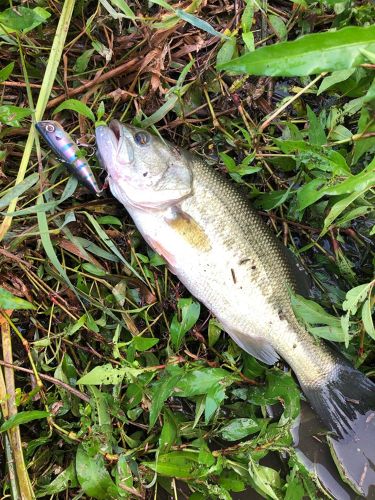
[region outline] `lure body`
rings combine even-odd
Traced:
[[[36,127],[38,131],[50,147],[61,160],[68,165],[71,171],[89,190],[98,195],[102,192],[97,183],[93,173],[86,159],[79,154],[79,149],[70,136],[57,121],[50,120],[37,122]]]

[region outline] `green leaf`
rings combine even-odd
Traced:
[[[40,419],[44,419],[50,416],[50,413],[46,411],[33,410],[31,411],[26,411],[20,412],[15,415],[11,417],[2,424],[0,428],[0,432],[4,432],[16,426],[28,423],[34,420]]]
[[[152,404],[149,416],[149,423],[150,429],[154,426],[166,399],[171,396],[175,387],[183,372],[181,368],[177,366],[172,365],[167,367],[165,371],[159,380],[154,384],[152,388],[151,395]]]
[[[148,338],[139,336],[135,336],[132,341],[132,343],[137,351],[146,351],[157,344],[160,340],[157,338]]]
[[[102,225],[115,225],[122,226],[122,222],[117,217],[111,216],[107,215],[109,216],[105,216],[99,217],[97,218],[97,222]]]
[[[12,188],[4,195],[0,199],[0,209],[6,208],[13,199],[18,197],[29,189],[37,183],[39,179],[39,173],[34,173],[27,177],[21,182],[17,184]]]
[[[179,315],[177,314],[174,315],[170,326],[170,334],[173,346],[177,351],[180,347],[186,333],[194,326],[197,321],[199,317],[200,311],[200,304],[194,301],[190,298],[186,299],[180,299],[177,305],[181,320],[179,320]]]
[[[84,263],[82,264],[82,268],[87,272],[96,276],[102,277],[107,275],[106,271],[104,269],[100,268],[93,264],[89,262],[88,263]]]
[[[21,6],[13,7],[0,12],[0,33],[19,32],[27,33],[47,20],[51,15],[48,11],[40,7],[32,9]]]
[[[163,425],[159,440],[161,453],[167,453],[170,449],[175,443],[178,433],[178,426],[175,420],[173,413],[166,408],[164,410]]]
[[[60,274],[71,289],[76,293],[74,286],[71,282],[65,270],[58,259],[50,238],[47,218],[45,212],[38,212],[37,215],[38,225],[40,236],[41,241],[45,252],[54,267],[58,270]],[[37,205],[43,205],[43,195],[39,194],[37,201]]]
[[[254,204],[256,207],[260,207],[266,210],[270,210],[277,207],[281,205],[288,199],[291,194],[292,185],[286,190],[275,191],[267,193],[263,193],[259,195]]]
[[[187,451],[176,451],[165,454],[159,454],[157,462],[144,462],[141,464],[155,471],[161,475],[183,479],[204,477],[207,473],[207,467],[199,463],[199,457],[198,453]]]
[[[46,496],[55,495],[66,490],[70,488],[77,488],[78,484],[75,467],[75,463],[76,462],[72,461],[69,466],[54,479],[48,484],[40,486],[38,488],[36,495],[37,498]]]
[[[335,71],[330,75],[324,78],[321,83],[318,90],[317,95],[319,95],[326,90],[332,86],[343,81],[347,80],[356,70],[356,68],[349,68],[351,69],[347,69],[339,71]]]
[[[250,457],[249,466],[249,472],[253,480],[256,487],[260,492],[274,500],[278,500],[278,497],[275,492],[276,487],[280,487],[281,483],[280,477],[277,471],[268,467],[262,466],[258,464]]]
[[[282,18],[281,17],[276,15],[270,14],[268,17],[270,23],[277,37],[281,40],[285,40],[287,37],[287,31],[286,26]]]
[[[120,9],[124,14],[127,18],[131,19],[135,19],[136,16],[135,15],[131,8],[130,8],[125,0],[111,0],[111,3]]]
[[[156,4],[164,8],[169,11],[174,11],[173,7],[170,5],[164,0],[149,0],[150,2],[151,3]]]
[[[63,110],[70,110],[75,111],[91,120],[93,122],[95,122],[95,118],[94,114],[90,108],[85,104],[81,101],[74,99],[68,99],[59,105],[53,112],[53,114],[59,113]]]
[[[178,101],[179,97],[175,94],[171,94],[166,100],[166,102],[156,111],[151,115],[143,120],[140,124],[142,128],[147,128],[156,123],[166,116],[166,114],[172,110]]]
[[[81,487],[85,494],[94,499],[103,500],[116,499],[119,495],[119,490],[114,483],[105,466],[105,463],[102,455],[98,454],[92,456],[88,454],[84,447],[80,444],[77,449],[76,462],[76,471],[78,480]]]
[[[327,142],[326,133],[325,135],[324,129],[320,121],[312,110],[308,104],[307,106],[307,115],[309,122],[309,131],[308,129],[309,137],[309,143],[316,145],[321,146]]]
[[[224,35],[216,30],[207,22],[181,9],[176,9],[175,14],[181,19],[195,27],[204,31],[214,36],[222,38],[229,39],[230,38]]]
[[[89,373],[86,374],[77,381],[77,384],[82,385],[106,385],[111,384],[115,385],[121,382],[125,374],[126,368],[115,368],[108,364],[104,365],[93,368]]]
[[[361,192],[355,192],[344,198],[335,203],[331,208],[327,216],[324,221],[324,226],[320,234],[320,237],[327,232],[332,224],[343,211],[360,196],[365,193],[367,189],[366,189]]]
[[[365,330],[375,341],[375,329],[372,316],[372,311],[371,300],[369,297],[364,303],[362,307],[362,319]]]
[[[365,301],[369,290],[372,286],[372,282],[360,285],[353,288],[346,293],[346,298],[342,306],[343,310],[348,312],[352,315],[356,313],[361,303]]]
[[[0,82],[2,82],[8,79],[8,78],[12,72],[14,67],[14,62],[12,62],[10,63],[0,70]]]
[[[0,287],[0,309],[7,310],[35,309],[35,306],[29,302],[21,298],[14,295],[10,292],[4,288]]]
[[[260,428],[259,424],[254,420],[250,418],[238,418],[232,420],[220,429],[220,434],[222,438],[228,441],[234,441],[242,439],[245,437],[258,431]]]
[[[75,72],[79,74],[84,72],[87,68],[89,62],[92,55],[95,51],[94,49],[88,49],[84,51],[77,57],[74,67]]]
[[[9,126],[14,127],[20,127],[20,120],[28,116],[33,112],[28,108],[22,108],[17,106],[11,105],[4,105],[0,107],[0,122]]]
[[[208,391],[205,400],[205,419],[206,425],[211,418],[219,408],[221,404],[224,400],[226,396],[225,392],[225,388],[221,384],[211,387]]]
[[[190,371],[181,376],[178,382],[175,386],[176,395],[180,397],[189,397],[207,394],[212,389],[225,382],[228,385],[238,379],[237,377],[223,369],[219,368],[202,368]]]
[[[250,74],[255,75],[278,76],[306,76],[327,71],[337,71],[359,66],[365,62],[367,58],[361,53],[362,49],[375,50],[375,25],[364,28],[354,26],[335,31],[305,35],[295,41],[285,42],[263,47],[219,66],[218,69]]]
[[[233,57],[235,53],[236,49],[236,37],[232,37],[227,40],[224,43],[219,50],[217,54],[217,64],[222,64],[231,60]]]
[[[309,324],[323,324],[335,327],[340,327],[340,319],[328,313],[324,310],[322,306],[311,300],[309,300],[300,295],[292,294],[291,297],[291,304],[294,312],[299,319]]]

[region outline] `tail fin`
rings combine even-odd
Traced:
[[[329,440],[336,464],[344,480],[350,483],[355,490],[362,495],[375,494],[375,384],[361,373],[340,359],[332,377],[322,385],[313,387],[303,387],[304,391],[312,406],[332,433]]]

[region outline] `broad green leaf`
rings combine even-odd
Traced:
[[[360,196],[365,193],[366,189],[361,192],[355,192],[344,198],[335,203],[331,208],[327,216],[324,221],[324,226],[322,230],[321,235],[325,234],[329,229],[332,224],[343,211]]]
[[[375,329],[372,316],[372,311],[371,300],[369,297],[364,303],[362,307],[362,319],[364,327],[367,333],[375,340]]]
[[[235,53],[236,49],[236,39],[235,37],[231,37],[223,43],[217,54],[217,64],[222,64],[231,60],[233,57]]]
[[[84,72],[86,70],[91,57],[95,50],[93,49],[88,49],[84,51],[77,58],[75,62],[74,69],[75,72],[79,74]]]
[[[180,379],[183,373],[183,370],[177,366],[172,365],[167,367],[165,371],[159,380],[153,385],[152,390],[152,398],[151,396],[152,403],[151,410],[149,416],[149,423],[151,429],[154,426],[163,406],[164,403],[167,398],[170,397],[173,392],[176,385]]]
[[[270,14],[268,17],[270,23],[277,37],[281,40],[286,40],[287,36],[287,31],[286,26],[282,18],[281,17],[276,15]]]
[[[10,8],[0,12],[0,33],[22,32],[26,33],[43,23],[52,15],[46,10],[40,7],[36,7],[33,9],[21,6]]]
[[[35,306],[29,302],[21,298],[14,295],[10,292],[4,288],[0,287],[0,309],[7,310],[35,309]]]
[[[344,311],[348,311],[352,315],[356,313],[361,303],[365,301],[369,290],[372,286],[372,282],[360,285],[353,288],[346,293],[346,298],[343,303],[342,307]]]
[[[76,463],[76,471],[78,480],[81,487],[85,494],[92,498],[100,500],[109,500],[119,498],[120,491],[113,482],[109,473],[106,468],[103,456],[99,454],[93,456],[89,455],[81,443],[77,448]]]
[[[160,340],[157,338],[148,338],[139,336],[135,336],[132,341],[132,343],[137,351],[146,351],[157,344]]]
[[[209,321],[208,328],[208,342],[210,347],[213,347],[219,339],[221,335],[222,329],[219,323],[215,320],[211,318]]]
[[[307,106],[307,115],[309,122],[309,131],[308,129],[309,137],[309,143],[316,145],[321,146],[327,142],[326,133],[325,135],[324,129],[320,121],[312,110],[308,104]]]
[[[107,365],[98,366],[94,368],[88,373],[81,377],[76,383],[80,385],[106,385],[111,384],[115,385],[121,382],[125,374],[126,368],[115,368],[109,364],[105,364]]]
[[[74,99],[68,99],[59,105],[53,112],[53,114],[59,113],[63,110],[70,110],[75,111],[91,120],[93,122],[95,122],[95,118],[94,114],[90,108],[85,104],[81,101]]]
[[[250,457],[249,466],[249,472],[253,480],[255,485],[260,492],[274,500],[279,500],[276,494],[275,490],[275,486],[280,487],[281,483],[280,477],[277,471],[268,467],[262,466],[258,464]]]
[[[308,331],[315,336],[334,342],[347,342],[348,336],[348,332],[344,331],[340,322],[340,326],[327,326],[329,325],[318,327],[308,327]]]
[[[0,209],[6,208],[13,199],[18,197],[29,189],[37,183],[39,179],[39,173],[34,173],[27,177],[21,182],[17,184],[12,188],[4,195],[0,199]]]
[[[14,62],[12,62],[10,63],[0,70],[0,82],[2,82],[8,79],[8,78],[12,72],[14,67]]]
[[[225,389],[226,388],[219,384],[210,388],[207,393],[205,400],[205,419],[206,425],[216,412],[224,400],[226,396]]]
[[[48,484],[40,486],[39,487],[36,493],[37,498],[46,496],[55,495],[71,488],[77,488],[78,484],[75,467],[75,463],[76,462],[72,461],[69,466],[54,479]]]
[[[158,474],[170,477],[174,477],[183,479],[204,477],[208,471],[207,467],[199,463],[199,457],[198,453],[187,451],[176,451],[165,454],[159,454],[157,462],[144,462],[141,464],[157,472]]]
[[[225,382],[229,384],[235,381],[237,377],[223,369],[219,368],[203,368],[199,369],[195,369],[186,373],[180,377],[175,387],[175,393],[180,397],[189,397],[206,394],[213,388],[217,387],[221,383]]]
[[[180,299],[177,304],[179,313],[182,316],[180,321],[177,314],[174,315],[170,326],[170,334],[173,346],[177,351],[180,347],[186,333],[194,326],[197,321],[199,317],[200,311],[200,304],[194,301],[190,298],[186,299]]]
[[[106,216],[98,217],[97,220],[98,223],[104,225],[110,224],[111,225],[115,225],[122,226],[122,222],[117,217],[111,216],[107,215],[109,216]]]
[[[40,419],[44,419],[50,416],[50,413],[46,411],[32,410],[30,411],[24,411],[20,412],[6,420],[0,427],[0,432],[4,432],[16,426],[28,423],[34,420]]]
[[[303,321],[312,325],[323,324],[335,327],[340,327],[340,319],[326,312],[320,305],[313,301],[307,299],[300,295],[294,294],[291,297],[291,302],[293,310],[297,317]]]
[[[125,15],[127,17],[131,19],[135,19],[136,16],[125,0],[110,0],[112,4],[118,7]]]
[[[277,76],[306,76],[329,71],[336,71],[356,67],[367,61],[361,50],[375,51],[375,24],[365,28],[354,26],[344,28],[340,30],[306,35],[294,41],[279,43],[263,47],[219,66],[218,69],[256,75]]]
[[[348,69],[339,71],[335,71],[330,75],[324,78],[321,83],[318,90],[317,95],[319,95],[326,90],[332,86],[343,81],[347,80],[356,70],[355,68],[352,68]]]
[[[0,107],[0,122],[6,125],[14,127],[20,127],[20,120],[28,116],[32,113],[31,109],[27,108],[22,108],[17,106],[11,105],[4,105]]]
[[[167,408],[165,408],[164,411],[163,421],[163,425],[159,440],[161,453],[167,453],[170,449],[175,443],[178,433],[178,426],[175,420],[173,413]]]
[[[254,420],[250,418],[238,418],[232,420],[220,429],[220,434],[222,438],[228,441],[234,441],[242,439],[245,437],[258,431],[260,428],[259,424]]]
[[[87,272],[96,276],[102,277],[107,275],[106,271],[89,262],[82,264],[82,268]]]
[[[241,24],[243,32],[246,33],[251,32],[252,24],[254,16],[254,13],[259,10],[259,9],[255,1],[251,0],[247,0],[246,3],[245,9],[243,11],[241,19]]]

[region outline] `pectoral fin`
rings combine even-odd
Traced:
[[[261,337],[257,336],[252,336],[233,330],[229,331],[227,330],[229,334],[236,343],[244,350],[259,360],[269,365],[273,365],[279,360],[279,356],[271,344]]]

